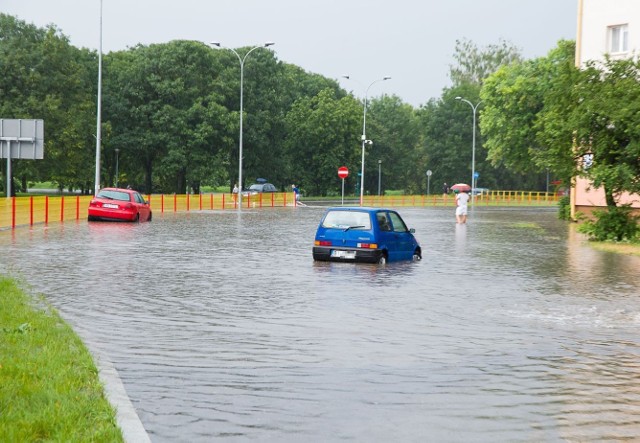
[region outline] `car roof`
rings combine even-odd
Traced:
[[[110,187],[100,188],[99,192],[102,191],[114,191],[131,193],[138,192],[132,189]]]
[[[364,207],[356,206],[358,207],[341,206],[336,207],[331,207],[327,209],[327,212],[332,211],[352,211],[369,212],[369,213],[381,211],[388,211],[397,212],[396,210],[387,208],[377,207]]]

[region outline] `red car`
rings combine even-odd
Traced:
[[[102,220],[139,222],[152,220],[152,213],[149,202],[145,200],[139,192],[130,189],[112,188],[103,188],[98,193],[90,202],[88,210],[88,221]]]

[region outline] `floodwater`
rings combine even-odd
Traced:
[[[570,224],[557,220],[555,209],[507,209],[475,208],[467,225],[456,225],[452,208],[404,208],[399,211],[422,243],[424,259],[420,262],[392,263],[385,266],[314,263],[311,256],[313,236],[323,209],[310,207],[155,215],[153,223],[126,224],[74,222],[0,232],[0,271],[22,279],[56,306],[91,348],[108,357],[116,367],[145,428],[154,442],[262,441],[291,442],[359,441],[446,442],[616,441],[638,439],[640,429],[640,258],[592,250]]]

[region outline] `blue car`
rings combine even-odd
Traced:
[[[313,250],[313,259],[317,261],[359,262],[382,264],[398,260],[420,260],[422,257],[420,245],[414,236],[415,229],[408,229],[400,215],[395,210],[380,208],[350,207],[334,207],[328,209],[324,215],[317,229]]]

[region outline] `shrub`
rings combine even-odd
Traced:
[[[611,207],[606,210],[600,210],[594,211],[595,221],[589,220],[580,225],[578,231],[588,235],[590,240],[603,241],[633,241],[637,240],[640,233],[638,222],[639,217],[632,214],[630,204],[617,207]]]
[[[568,196],[563,196],[559,201],[559,210],[558,215],[559,219],[568,221],[571,220],[571,214],[570,197]]]

